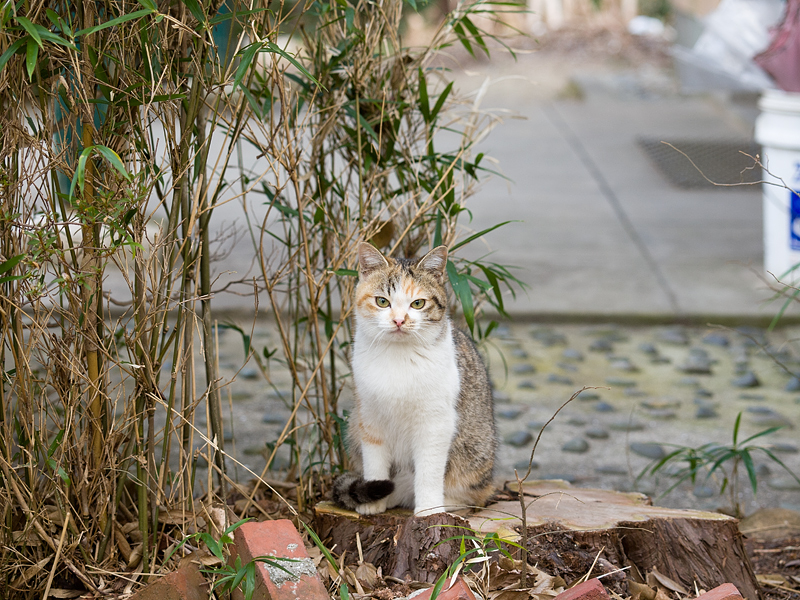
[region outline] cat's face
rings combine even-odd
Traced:
[[[443,246],[437,247],[420,260],[386,258],[377,250],[366,242],[359,245],[359,282],[356,288],[355,299],[358,326],[373,337],[392,342],[407,342],[438,334],[445,322],[447,302],[444,284],[447,249]]]

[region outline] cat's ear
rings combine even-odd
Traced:
[[[442,245],[433,249],[421,259],[417,262],[417,266],[430,272],[440,279],[443,279],[447,262],[448,251],[446,246]]]
[[[373,246],[366,242],[361,242],[358,247],[358,266],[359,276],[363,277],[375,270],[388,266],[388,262],[384,256]]]

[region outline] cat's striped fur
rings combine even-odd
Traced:
[[[357,401],[350,419],[348,443],[354,469],[334,482],[334,501],[363,514],[373,514],[398,505],[413,508],[416,514],[429,514],[458,507],[484,504],[493,491],[493,468],[497,443],[490,382],[483,362],[469,335],[453,327],[447,313],[446,270],[447,250],[444,246],[436,247],[420,260],[386,258],[369,244],[359,245],[359,281],[355,293],[355,331],[351,360]]]

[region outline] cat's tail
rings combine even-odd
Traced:
[[[366,504],[380,500],[391,494],[394,490],[394,482],[390,480],[364,480],[360,474],[352,473],[345,473],[337,478],[333,483],[332,499],[337,505],[354,511],[359,505]]]

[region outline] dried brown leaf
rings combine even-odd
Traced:
[[[13,583],[13,587],[20,588],[28,581],[37,574],[42,571],[45,566],[53,556],[49,555],[35,564],[27,568]]]
[[[628,587],[632,597],[632,600],[654,600],[656,596],[657,591],[645,584],[637,582],[629,578],[628,583]]]
[[[78,598],[86,592],[78,590],[58,589],[51,589],[49,593],[48,597],[52,598],[63,599],[69,599]]]
[[[365,589],[370,591],[378,587],[379,580],[376,567],[373,564],[364,562],[358,565],[355,572],[355,576]]]
[[[684,596],[688,596],[689,592],[679,583],[670,578],[662,574],[655,568],[647,575],[647,582],[651,587],[655,587],[654,582],[658,585],[679,593]]]

